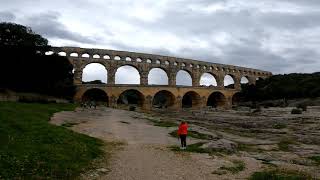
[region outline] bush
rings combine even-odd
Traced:
[[[299,104],[296,106],[298,109],[302,109],[302,111],[307,111],[307,105],[303,103],[304,104]]]
[[[302,110],[300,109],[292,109],[291,114],[302,114]]]
[[[135,111],[136,107],[134,106],[130,106],[129,109],[129,111]]]

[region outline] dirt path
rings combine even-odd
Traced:
[[[252,160],[248,160],[249,164],[248,171],[243,171],[236,175],[229,174],[222,176],[211,173],[222,165],[228,163],[228,159],[220,157],[212,157],[206,154],[186,153],[181,153],[173,152],[167,148],[170,145],[178,145],[178,140],[168,136],[170,130],[166,128],[153,126],[146,120],[131,117],[136,113],[127,111],[105,108],[100,108],[96,110],[78,110],[75,112],[65,112],[57,113],[52,119],[53,124],[61,124],[64,122],[83,122],[71,128],[73,130],[108,141],[122,141],[126,144],[121,150],[115,153],[112,157],[108,167],[102,167],[111,170],[107,174],[99,177],[99,179],[122,180],[161,179],[169,180],[186,179],[195,179],[199,180],[204,179],[241,179],[249,176],[247,175],[258,168],[259,163],[252,163]]]

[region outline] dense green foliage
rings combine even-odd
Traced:
[[[305,98],[309,98],[320,97],[320,73],[306,74],[297,74],[297,73],[281,75],[275,75],[268,78],[264,80],[258,80],[256,85],[242,85],[242,95],[245,100],[255,101],[264,100],[284,99]]]
[[[63,127],[59,127],[48,123],[49,117],[55,112],[63,110],[73,110],[75,107],[69,104],[35,104],[13,103],[8,103],[0,102],[0,179],[45,179],[49,178],[58,179],[65,179],[77,176],[83,169],[87,167],[92,159],[99,157],[102,153],[101,146],[103,145],[101,141],[81,134],[76,133]]]
[[[62,97],[72,97],[74,92],[73,81],[73,72],[72,74],[73,67],[66,57],[62,57],[57,55],[46,56],[42,53],[49,49],[48,42],[46,39],[35,33],[29,28],[17,24],[7,23],[0,23],[0,51],[1,55],[0,78],[0,89],[10,89],[19,92],[28,92],[37,93]]]

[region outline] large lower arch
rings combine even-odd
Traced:
[[[115,74],[115,84],[140,84],[140,74],[136,67],[128,65],[125,65],[118,68]]]
[[[93,89],[90,89],[86,91],[85,92],[82,96],[82,100],[83,102],[94,101],[100,104],[108,105],[109,103],[109,99],[107,93],[101,89],[95,88],[91,88]]]
[[[223,107],[226,106],[227,102],[226,97],[220,92],[213,92],[208,98],[207,102],[207,106],[213,107],[215,108],[219,107]]]
[[[105,66],[99,63],[90,63],[86,65],[82,72],[82,82],[85,84],[98,84],[107,83],[107,71]]]
[[[151,85],[168,85],[169,81],[168,82],[168,77],[167,72],[160,68],[153,68],[149,71],[148,78],[148,84]]]
[[[201,98],[199,94],[193,91],[190,91],[188,92],[183,96],[182,101],[182,108],[197,108],[201,107]]]
[[[173,106],[175,102],[175,98],[174,94],[169,91],[163,90],[158,92],[154,95],[152,105],[152,107],[157,108],[169,108]]]
[[[131,105],[141,107],[143,106],[144,102],[145,99],[143,94],[140,91],[132,89],[130,89],[121,93],[118,98],[117,102],[118,106],[127,106]]]
[[[235,105],[236,106],[237,104],[238,106],[241,100],[241,94],[242,93],[239,92],[235,93],[232,97],[232,105]]]

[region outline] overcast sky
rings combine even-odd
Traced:
[[[50,44],[54,46],[76,46],[92,48],[100,48],[133,51],[197,59],[205,61],[250,67],[270,71],[276,74],[281,73],[304,72],[315,72],[320,70],[320,0],[155,0],[79,0],[75,1],[67,0],[12,0],[8,1],[2,0],[0,4],[0,21],[7,21],[19,23],[30,27],[36,32],[48,39]]]

